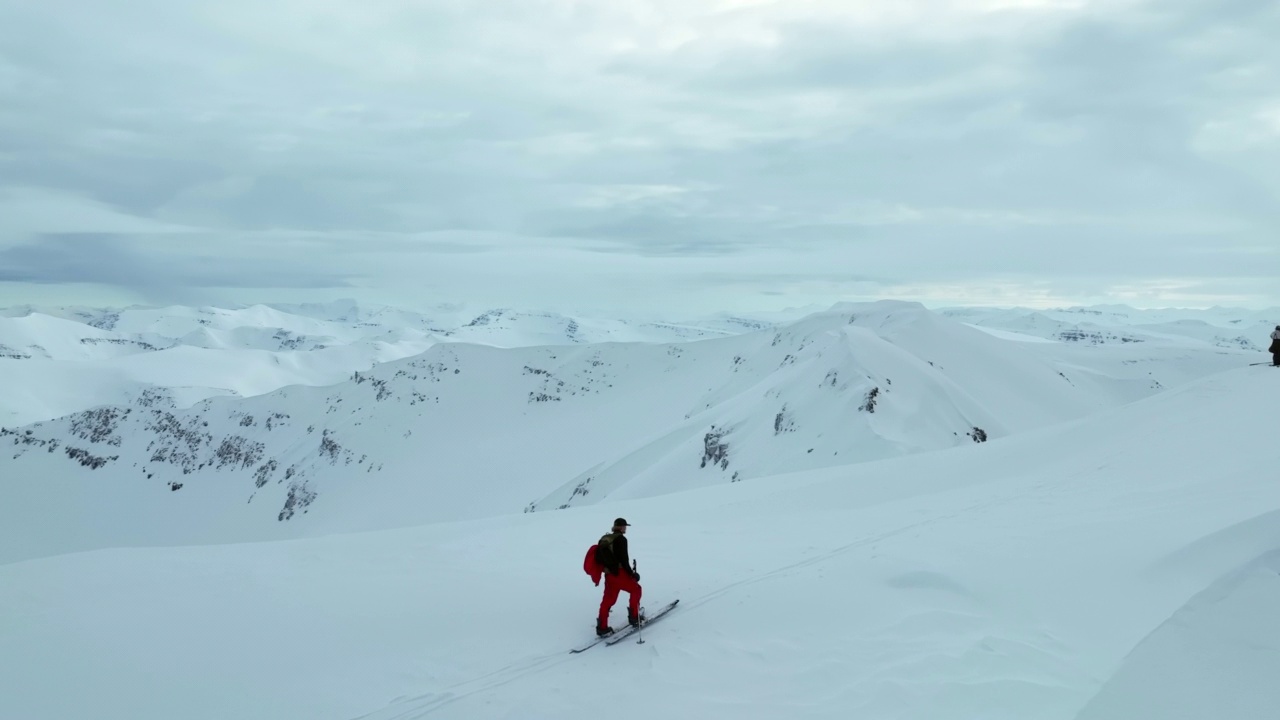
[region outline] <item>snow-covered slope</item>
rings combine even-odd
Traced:
[[[735,479],[949,447],[1060,422],[1151,394],[1166,386],[1130,352],[1094,352],[1088,367],[1073,347],[1043,348],[999,339],[946,320],[915,305],[891,302],[840,306],[760,336],[755,346],[732,356],[732,379],[701,396],[686,422],[610,464],[594,466],[530,507],[535,510],[594,502],[605,496],[642,497],[716,482],[715,468]],[[1240,366],[1240,357],[1202,353],[1155,353],[1167,383],[1178,384],[1213,367]],[[691,457],[700,458],[696,472],[688,463]]]
[[[87,717],[350,720],[593,718],[846,718],[1037,720],[1140,718],[1271,718],[1277,705],[1274,554],[1280,550],[1280,503],[1273,415],[1280,402],[1280,373],[1262,366],[1235,370],[1069,423],[937,452],[747,481],[599,506],[364,534],[214,547],[113,549],[0,565],[0,693],[8,716],[39,720]],[[569,656],[567,649],[588,639],[599,592],[578,569],[582,552],[618,514],[628,517],[648,607],[679,596],[681,607],[634,642]],[[81,498],[72,486],[59,486],[67,526]],[[1005,381],[1040,396],[1030,367]],[[477,443],[477,454],[525,450]],[[457,492],[483,495],[492,489],[477,482]],[[955,347],[938,365],[962,366]]]
[[[1272,510],[1197,543],[1190,548],[1220,556],[1207,567],[1229,568],[1225,575],[1191,598],[1130,652],[1115,673],[1078,716],[1077,720],[1126,720],[1137,717],[1157,717],[1166,720],[1194,720],[1223,717],[1262,720],[1277,716],[1276,678],[1280,676],[1280,566],[1280,511]]]
[[[890,302],[839,307],[778,329],[684,344],[613,344],[505,349],[459,343],[436,344],[419,356],[384,364],[331,387],[292,387],[246,399],[214,399],[183,410],[161,393],[27,427],[0,429],[0,472],[9,501],[0,507],[0,561],[116,545],[222,542],[378,528],[592,504],[607,498],[646,497],[767,475],[969,445],[1068,420],[1153,394],[1162,388],[1240,361],[1238,354],[1178,351],[1159,371],[1116,348],[1099,348],[1092,368],[1053,356],[1055,346],[1006,341],[939,317],[916,304]]]

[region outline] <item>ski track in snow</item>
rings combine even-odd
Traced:
[[[956,519],[970,517],[984,510],[1003,505],[1010,505],[1026,498],[1043,494],[1046,489],[1059,485],[1062,481],[1036,483],[1024,492],[1013,494],[994,494],[990,497],[949,512],[858,539],[815,556],[788,563],[759,574],[730,583],[691,599],[682,599],[677,613],[668,623],[696,614],[699,609],[746,587],[786,577],[800,570],[827,563],[851,551],[874,546],[884,541]],[[568,655],[564,652],[553,652],[507,665],[471,679],[453,684],[422,696],[396,698],[393,702],[394,710],[378,711],[359,716],[353,720],[412,720],[433,715],[465,699],[490,692],[571,662],[591,662],[590,658]],[[925,576],[919,580],[918,586],[945,585],[949,580]],[[1027,649],[1043,653],[1048,651],[1026,644]],[[590,652],[598,652],[604,648],[593,648]],[[660,637],[652,642],[662,642]]]
[[[409,720],[430,715],[468,697],[493,690],[554,667],[583,658],[567,654],[567,650],[514,663],[473,679],[449,686],[440,691],[414,698],[399,698],[394,701],[398,707],[392,714],[370,713],[354,720]],[[790,572],[826,562],[840,555],[908,532],[962,515],[969,511],[992,505],[994,501],[974,505],[950,515],[932,518],[877,535],[861,539],[814,557],[788,564],[756,576],[727,584],[716,590],[689,601],[682,598],[675,615],[685,615],[740,588],[785,576]],[[590,653],[603,648],[593,648]]]

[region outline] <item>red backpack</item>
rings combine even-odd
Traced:
[[[598,586],[603,575],[607,573],[606,565],[600,562],[601,552],[606,553],[606,563],[612,556],[612,541],[616,536],[612,532],[600,538],[597,544],[590,546],[584,559],[584,570],[592,579],[594,583]]]
[[[604,567],[600,565],[596,557],[598,545],[592,545],[588,550],[584,560],[584,570],[592,579],[595,585],[599,586],[601,578],[605,571]]]

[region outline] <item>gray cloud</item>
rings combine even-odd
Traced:
[[[126,237],[86,233],[44,234],[32,242],[0,249],[0,282],[41,284],[85,283],[128,287],[159,302],[193,298],[192,290],[203,287],[246,288],[338,288],[351,286],[350,276],[317,273],[312,266],[292,267],[285,262],[260,263],[251,258],[220,256],[214,243],[206,243],[199,252],[181,251],[176,262],[156,247],[148,248]],[[182,243],[183,239],[167,238],[161,242]],[[192,262],[192,255],[198,256],[198,262]]]
[[[767,292],[786,286],[844,287],[826,277],[832,267],[862,267],[861,291],[1009,283],[1053,287],[1063,300],[1106,297],[1106,288],[1179,280],[1223,289],[1234,281],[1259,303],[1280,301],[1263,280],[1280,275],[1280,69],[1280,10],[1271,2],[1094,3],[1072,10],[1036,9],[986,13],[908,2],[775,4],[715,13],[711,4],[634,0],[588,6],[504,0],[483,9],[463,3],[310,4],[299,0],[191,2],[126,0],[67,13],[47,4],[7,4],[0,13],[0,198],[61,197],[94,237],[67,237],[52,200],[17,223],[0,212],[0,283],[97,283],[168,293],[154,278],[159,271],[195,295],[200,287],[312,289],[358,285],[414,302],[428,290],[539,301],[550,286],[634,304],[648,301],[631,293],[668,277],[694,283],[719,262],[744,283],[707,283],[726,307],[754,276]],[[130,237],[123,217],[140,227],[190,228],[194,236]],[[216,238],[216,256],[199,239]]]

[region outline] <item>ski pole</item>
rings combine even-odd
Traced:
[[[645,613],[645,609],[642,605],[639,609],[639,614],[637,628],[637,644],[644,644],[642,634],[643,618]],[[638,574],[638,570],[637,561],[633,559],[632,564],[632,569],[634,574]]]

